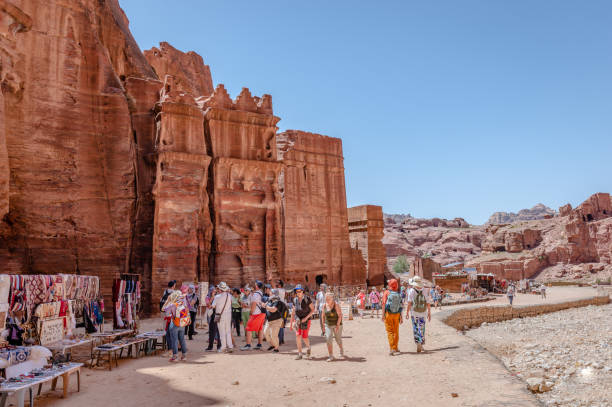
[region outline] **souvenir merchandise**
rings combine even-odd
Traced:
[[[0,275],[0,318],[5,307],[8,312],[3,321],[8,320],[9,335],[7,339],[11,344],[20,344],[24,341],[31,344],[39,343],[41,331],[44,323],[47,328],[51,326],[48,321],[56,320],[61,321],[53,324],[53,331],[46,330],[45,338],[47,339],[72,335],[75,328],[79,326],[86,327],[87,332],[97,332],[103,323],[102,313],[103,309],[103,302],[100,297],[99,284],[99,278],[95,276],[63,274],[56,275]],[[2,301],[3,291],[8,284],[7,304],[3,305]]]
[[[30,356],[31,348],[22,346],[10,346],[0,350],[0,368],[4,369],[8,367],[16,364],[25,362]]]
[[[140,309],[140,301],[141,297],[139,275],[133,274],[123,274],[120,279],[115,279],[113,286],[113,299],[114,307],[113,311],[114,321],[113,325],[115,329],[120,328],[134,329],[136,326]]]

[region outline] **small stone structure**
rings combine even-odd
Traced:
[[[369,285],[380,285],[384,283],[384,275],[386,268],[386,251],[382,243],[384,225],[382,207],[373,205],[363,205],[359,206],[348,208],[349,235],[352,248],[360,250],[367,266],[366,277]]]
[[[443,322],[452,327],[459,330],[479,326],[484,322],[490,323],[499,322],[516,318],[530,317],[542,314],[555,312],[571,308],[583,307],[590,305],[602,305],[610,303],[610,296],[595,296],[589,298],[563,302],[549,303],[538,305],[511,306],[507,305],[489,306],[477,306],[461,308],[456,310],[445,311],[439,315]]]

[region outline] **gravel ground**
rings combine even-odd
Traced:
[[[525,382],[546,406],[612,406],[612,304],[602,306],[591,306],[563,311],[534,317],[489,324],[484,323],[481,327],[471,330],[467,334],[500,358],[510,371]]]

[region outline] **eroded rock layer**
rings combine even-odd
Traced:
[[[112,279],[127,272],[141,275],[145,308],[151,311],[168,280],[226,282],[234,286],[256,279],[271,281],[279,278],[314,285],[318,278],[333,284],[365,283],[366,270],[361,256],[349,245],[341,140],[300,132],[288,132],[279,138],[270,95],[252,96],[246,88],[233,100],[220,84],[214,89],[209,67],[193,52],[184,53],[165,43],[143,54],[129,32],[127,19],[116,0],[0,0],[0,216],[0,266],[8,273],[76,273],[100,275],[103,294],[110,298]],[[292,140],[283,146],[283,157],[278,151],[279,139]]]
[[[482,226],[472,226],[462,222],[433,219],[416,219],[409,216],[386,216],[384,243],[391,263],[400,255],[406,256],[414,263],[417,258],[427,257],[441,265],[459,262],[460,266],[475,267],[481,272],[494,274],[499,278],[511,279],[532,278],[591,281],[599,279],[604,281],[612,276],[612,206],[609,193],[596,193],[574,209],[568,204],[559,208],[559,215],[535,220],[519,221],[508,224],[489,224]]]

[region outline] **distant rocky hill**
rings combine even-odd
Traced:
[[[543,219],[552,217],[556,215],[556,211],[540,203],[529,209],[521,209],[518,213],[508,212],[494,212],[486,223],[489,224],[506,224],[524,221]]]
[[[493,273],[499,278],[513,279],[530,278],[587,282],[599,280],[605,281],[612,277],[612,203],[609,193],[596,193],[574,209],[569,204],[559,208],[559,213],[541,204],[517,214],[498,213],[491,217],[488,224],[478,226],[470,225],[460,217],[452,220],[438,219],[421,219],[408,216],[385,215],[385,225],[383,243],[387,252],[388,267],[392,267],[398,256],[405,255],[411,263],[418,257],[427,257],[442,265],[463,261],[467,267],[476,267],[480,272]]]

